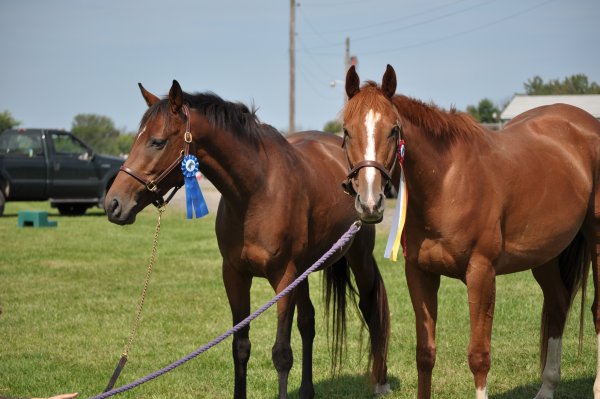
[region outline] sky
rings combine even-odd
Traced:
[[[136,132],[146,106],[137,86],[138,81],[157,96],[167,95],[174,78],[187,93],[212,91],[227,100],[257,106],[259,119],[284,131],[288,129],[289,101],[289,41],[290,1],[278,0],[44,0],[0,0],[0,112],[9,111],[22,127],[70,129],[76,114],[89,113],[107,116],[124,132]],[[350,38],[350,54],[357,57],[360,79],[380,82],[387,64],[394,66],[398,80],[397,92],[446,108],[455,107],[462,110],[486,97],[501,106],[515,94],[524,92],[523,84],[537,74],[546,81],[581,73],[600,84],[600,0],[296,0],[296,129],[323,129],[326,122],[337,118],[344,101],[344,40]]]

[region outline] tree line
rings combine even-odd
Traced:
[[[588,78],[585,74],[576,74],[571,76],[565,77],[562,81],[558,79],[552,79],[545,82],[540,76],[535,76],[524,83],[524,94],[529,95],[568,95],[591,94],[600,94],[600,85],[595,82],[590,82]],[[502,110],[509,104],[496,104],[488,98],[484,98],[476,105],[468,105],[466,111],[478,121],[482,123],[496,123],[500,121],[500,117]],[[326,123],[324,127],[324,131],[332,133],[338,133],[342,131],[342,125],[338,120],[333,120]]]
[[[94,114],[79,114],[74,117],[70,131],[88,144],[98,152],[113,155],[123,155],[128,153],[134,140],[134,134],[125,132],[116,128],[110,117]],[[580,94],[600,94],[600,85],[595,82],[590,82],[586,74],[576,74],[562,79],[552,79],[546,82],[539,76],[535,76],[524,83],[525,95],[557,95]],[[484,98],[476,105],[467,106],[466,111],[481,123],[492,123],[499,122],[501,111],[507,104],[498,105],[488,98]],[[23,123],[15,119],[9,111],[2,111],[0,115],[0,132],[19,126]],[[341,123],[335,119],[326,123],[323,130],[330,133],[339,133],[342,129]]]

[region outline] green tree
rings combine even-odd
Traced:
[[[335,134],[342,132],[343,128],[341,123],[337,120],[331,120],[326,123],[323,129],[324,132]]]
[[[128,154],[131,149],[136,136],[135,137],[135,133],[128,133],[124,134],[120,134],[117,138],[116,143],[117,154],[116,152],[115,155],[121,155]]]
[[[119,130],[115,128],[114,123],[109,117],[95,114],[79,114],[74,117],[71,130],[75,135],[83,140],[98,152],[117,155],[119,151],[117,144],[117,140],[120,134]]]
[[[9,111],[6,110],[0,113],[0,132],[4,132],[2,131],[13,128],[21,124],[21,121],[14,119]]]
[[[471,115],[478,121],[482,123],[494,123],[500,121],[500,111],[498,107],[488,98],[484,98],[479,102],[477,106],[469,105],[467,108],[467,112]]]
[[[584,74],[576,74],[565,78],[561,81],[557,79],[549,80],[548,82],[544,82],[540,76],[535,76],[527,81],[524,85],[525,91],[527,95],[542,95],[595,94],[600,94],[600,85],[595,82],[589,82],[588,77]]]

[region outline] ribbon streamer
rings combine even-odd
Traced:
[[[198,170],[199,163],[197,158],[193,155],[186,155],[182,161],[181,167],[184,177],[186,197],[186,201],[187,219],[192,219],[195,211],[196,218],[202,217],[208,214],[208,208],[196,178],[196,173]]]
[[[400,166],[400,181],[398,194],[390,232],[384,254],[384,257],[393,261],[397,261],[398,253],[400,249],[402,236],[406,219],[407,207],[408,198],[403,164],[405,152],[405,145],[402,139],[399,144],[398,153],[398,159]]]

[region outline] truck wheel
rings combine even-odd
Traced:
[[[70,216],[76,216],[85,214],[85,213],[89,206],[86,204],[60,204],[56,206],[58,210],[61,215]]]
[[[5,198],[3,193],[0,189],[0,216],[2,216],[4,211],[5,205]]]

